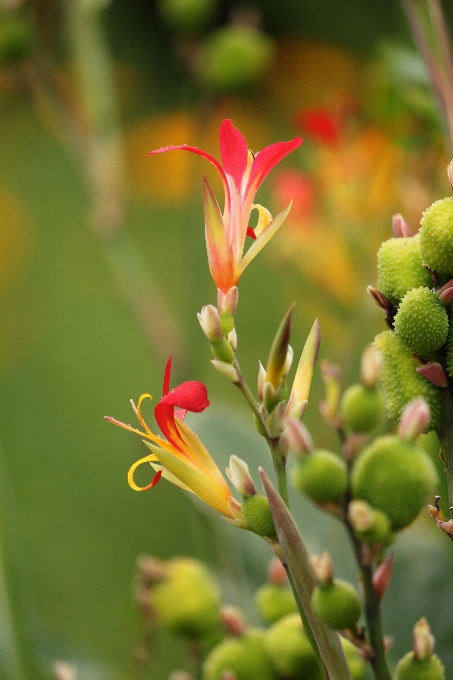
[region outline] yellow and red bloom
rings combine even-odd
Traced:
[[[197,495],[201,499],[230,520],[237,518],[235,510],[237,503],[217,465],[197,436],[183,421],[187,411],[202,412],[209,404],[206,387],[203,383],[196,381],[187,381],[170,391],[171,357],[166,366],[163,384],[163,395],[154,409],[155,419],[165,439],[151,432],[141,413],[141,405],[144,399],[153,397],[147,393],[140,396],[137,407],[132,401],[132,405],[144,432],[106,416],[107,420],[143,437],[145,443],[152,452],[132,465],[128,473],[128,482],[132,489],[142,491],[152,488],[163,477],[174,484]],[[149,485],[141,487],[134,482],[134,472],[141,463],[150,463],[157,473]]]
[[[148,155],[174,150],[183,150],[195,153],[205,158],[216,168],[223,182],[225,194],[223,216],[207,179],[203,177],[203,199],[205,218],[205,233],[210,271],[218,289],[226,294],[230,288],[236,285],[244,269],[264,246],[283,223],[290,209],[290,205],[273,219],[269,211],[257,204],[253,203],[257,190],[267,175],[286,155],[300,146],[303,140],[297,136],[291,141],[273,144],[254,154],[248,148],[244,137],[230,120],[224,120],[220,126],[219,132],[220,152],[223,166],[212,156],[199,148],[187,145],[169,146],[152,151]],[[259,211],[258,225],[254,230],[249,227],[250,213],[254,207]],[[247,234],[255,239],[243,258],[245,239]]]

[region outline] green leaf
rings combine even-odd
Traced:
[[[291,577],[292,585],[297,594],[299,601],[299,610],[305,630],[325,676],[326,680],[351,680],[351,675],[344,654],[338,634],[325,626],[315,615],[311,606],[311,596],[315,583],[310,564],[308,553],[296,524],[290,512],[265,472],[260,467],[260,474],[264,490],[268,499],[281,549]]]

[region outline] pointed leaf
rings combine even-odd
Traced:
[[[322,667],[326,680],[351,680],[351,676],[340,641],[338,634],[325,626],[315,615],[311,606],[311,596],[315,584],[307,551],[292,515],[265,472],[260,468],[261,480],[271,509],[278,539],[296,591],[302,607],[301,617],[308,637],[314,649],[315,654],[320,656],[322,663]]]
[[[250,247],[240,262],[238,268],[239,275],[243,272],[246,267],[267,243],[277,231],[286,219],[292,204],[292,201],[286,209],[279,213],[257,238]]]
[[[297,392],[298,397],[298,401],[308,400],[314,369],[319,351],[321,339],[321,334],[318,320],[316,319],[304,346],[293,383],[292,390]]]

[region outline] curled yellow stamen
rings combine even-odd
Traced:
[[[162,474],[162,470],[159,470],[150,484],[146,486],[141,487],[136,484],[134,480],[134,474],[137,467],[143,463],[148,462],[155,462],[159,460],[155,454],[151,454],[135,462],[130,468],[128,472],[128,483],[131,488],[136,491],[144,491],[149,489],[153,487],[159,480]]]

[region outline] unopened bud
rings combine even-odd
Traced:
[[[373,345],[369,345],[364,351],[362,355],[360,376],[362,385],[366,388],[373,388],[378,384],[382,365],[382,357],[379,351]]]
[[[137,558],[137,564],[140,580],[144,585],[149,586],[162,580],[166,577],[168,569],[166,564],[163,560],[146,555],[142,555]]]
[[[237,307],[238,301],[238,290],[237,286],[233,286],[225,295],[219,288],[217,294],[217,304],[219,312],[221,313],[225,312],[234,315]]]
[[[271,347],[266,368],[266,381],[272,385],[276,392],[279,390],[284,376],[284,370],[286,363],[290,334],[291,321],[295,303],[293,303],[284,317],[278,329]]]
[[[269,410],[275,402],[277,395],[278,391],[274,388],[272,384],[266,380],[263,386],[263,403]]]
[[[201,313],[197,313],[198,320],[203,331],[206,336],[211,342],[220,341],[223,339],[223,334],[219,314],[216,308],[212,305],[207,305],[202,308]]]
[[[373,298],[378,306],[387,311],[391,310],[392,304],[388,298],[380,291],[373,287],[374,286],[369,285],[366,290]]]
[[[237,371],[235,367],[231,364],[214,358],[211,362],[215,369],[233,383],[235,384],[239,383],[239,376]]]
[[[273,439],[280,437],[283,431],[284,427],[284,415],[286,406],[285,402],[281,401],[277,405],[273,411],[269,415],[266,420],[265,425],[267,431],[270,437]]]
[[[248,626],[245,614],[237,607],[230,604],[226,604],[221,607],[220,612],[221,621],[229,634],[235,637],[239,637],[243,635]]]
[[[384,561],[379,565],[373,575],[372,581],[373,583],[374,589],[380,601],[386,591],[391,578],[393,567],[393,553],[389,553],[386,557]]]
[[[287,353],[284,366],[283,371],[282,375],[285,379],[291,369],[294,353],[293,349],[290,344],[288,346]]]
[[[311,567],[315,577],[320,583],[326,583],[324,584],[332,583],[333,579],[333,565],[332,560],[330,555],[326,550],[319,556],[315,555],[311,555],[310,558]]]
[[[406,237],[410,237],[413,235],[410,229],[401,214],[397,213],[392,216],[392,229],[393,233],[396,238]]]
[[[286,418],[286,428],[284,434],[284,436],[288,443],[291,449],[297,456],[301,456],[314,450],[314,444],[311,436],[306,426],[302,423],[291,418]]]
[[[449,164],[447,168],[447,173],[451,188],[452,188],[453,191],[453,159]]]
[[[421,434],[426,431],[430,421],[431,416],[430,409],[427,403],[422,397],[418,397],[408,404],[403,411],[398,429],[398,435],[403,439],[414,442],[418,437]]]
[[[287,413],[291,413],[294,407],[302,402],[308,401],[310,392],[314,369],[319,351],[321,339],[320,325],[317,319],[316,319],[306,340],[295,375],[287,408]]]
[[[78,680],[78,674],[76,669],[73,665],[63,661],[55,661],[53,668],[54,675],[56,680]]]
[[[416,371],[427,380],[437,387],[443,388],[447,387],[447,378],[444,371],[442,367],[439,363],[431,361],[425,364],[422,364],[416,367]]]
[[[434,637],[431,633],[427,620],[423,617],[414,625],[413,640],[413,645],[414,657],[419,660],[429,658],[433,652],[435,643]]]
[[[274,585],[278,586],[282,586],[288,584],[288,579],[286,571],[280,560],[276,558],[272,558],[268,566],[267,574],[267,578],[268,582]]]
[[[264,389],[264,385],[266,380],[266,371],[261,362],[259,362],[258,383],[258,400],[261,401],[263,400]]]
[[[233,330],[229,332],[228,336],[228,340],[234,351],[236,351],[237,350],[238,340],[236,331],[233,327]]]
[[[373,526],[374,520],[374,510],[366,501],[358,500],[352,500],[348,506],[348,519],[350,524],[356,531],[363,532],[368,531]]]
[[[256,494],[256,490],[247,465],[243,460],[234,455],[231,455],[229,463],[230,467],[226,469],[226,472],[233,485],[242,497]]]
[[[297,401],[297,400],[293,398],[295,394],[297,398],[297,393],[293,390],[292,392],[286,408],[286,412],[287,416],[295,420],[300,420],[303,416],[305,412],[308,405],[308,400]]]

